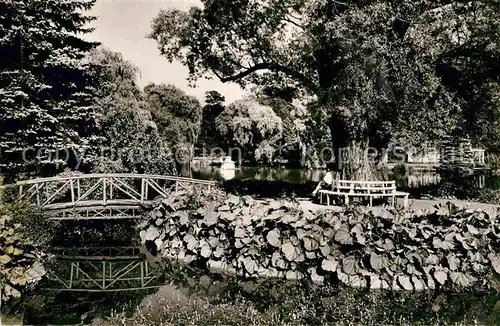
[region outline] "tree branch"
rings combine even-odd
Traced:
[[[298,80],[307,88],[316,94],[319,94],[320,88],[314,82],[304,75],[296,71],[291,68],[278,64],[274,63],[267,63],[259,63],[251,67],[232,76],[224,77],[214,71],[215,75],[224,83],[233,81],[233,82],[246,77],[257,71],[262,70],[271,70],[285,73],[285,74]]]

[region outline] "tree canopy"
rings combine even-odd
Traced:
[[[188,95],[173,85],[158,84],[150,83],[144,87],[145,100],[148,104],[154,122],[158,125],[159,131],[161,136],[175,153],[177,163],[184,166],[190,163],[194,150],[194,146],[197,142],[200,132],[200,128],[202,116],[202,106],[196,98]]]
[[[99,82],[98,99],[96,103],[96,111],[100,113],[99,123],[100,127],[99,131],[105,139],[101,160],[94,167],[95,172],[116,172],[162,174],[175,174],[175,167],[173,155],[165,139],[160,136],[159,128],[153,120],[148,103],[144,100],[142,90],[135,84],[138,70],[136,66],[124,59],[121,54],[102,47],[93,51],[89,57],[93,70],[93,76]]]
[[[97,43],[86,41],[78,36],[91,31],[85,25],[94,19],[82,13],[92,7],[94,0],[77,0],[73,1],[59,0],[34,0],[20,1],[0,1],[0,107],[0,165],[2,172],[38,170],[43,167],[52,167],[59,163],[62,168],[68,160],[60,151],[68,150],[73,158],[87,152],[86,158],[91,158],[90,152],[98,140],[95,136],[97,114],[93,111],[94,90],[95,86],[87,73],[89,66],[82,60]]]
[[[236,82],[243,86],[254,85],[262,88],[279,90],[286,96],[313,96],[326,119],[320,122],[330,129],[334,148],[349,146],[354,143],[358,147],[386,145],[390,141],[403,141],[408,145],[429,141],[437,141],[446,134],[457,128],[478,137],[476,125],[486,122],[484,116],[494,116],[497,109],[492,101],[498,97],[492,93],[499,81],[499,34],[498,1],[492,0],[458,2],[446,0],[360,1],[299,0],[269,1],[240,0],[236,1],[204,0],[201,8],[193,7],[188,12],[175,9],[161,11],[153,21],[150,38],[155,39],[162,54],[170,61],[179,60],[189,68],[191,80],[215,74],[222,82]]]
[[[239,149],[243,159],[260,160],[266,160],[271,158],[274,151],[274,146],[282,137],[283,125],[282,121],[276,114],[271,107],[262,105],[256,99],[249,98],[236,101],[227,107],[216,119],[216,126],[219,133],[225,138],[227,149],[232,151],[235,149]]]
[[[218,147],[221,140],[217,132],[215,121],[218,116],[224,111],[225,107],[224,105],[225,99],[219,92],[215,91],[207,91],[205,94],[205,104],[202,110],[202,119],[200,127],[200,135],[198,139],[198,145],[202,147],[202,150],[209,154],[214,148]]]

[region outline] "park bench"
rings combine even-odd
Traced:
[[[371,206],[373,205],[373,198],[386,198],[391,199],[392,207],[395,207],[396,198],[401,196],[404,200],[404,207],[408,207],[408,201],[409,193],[397,191],[395,181],[361,181],[339,180],[335,180],[332,186],[332,190],[323,189],[318,191],[320,195],[320,203],[323,203],[323,196],[326,197],[326,201],[328,206],[330,205],[330,196],[336,196],[344,198],[345,205],[348,205],[350,201],[350,197],[355,197],[368,198]]]

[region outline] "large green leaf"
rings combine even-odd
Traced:
[[[449,254],[447,258],[449,267],[451,271],[455,271],[459,269],[460,265],[460,260],[459,258],[452,254]]]
[[[241,238],[246,237],[246,232],[245,228],[241,227],[242,226],[238,226],[235,228],[234,235],[237,238]]]
[[[231,194],[227,197],[229,198],[226,200],[227,203],[233,206],[238,206],[236,205],[240,204],[240,198],[241,197]]]
[[[209,227],[217,224],[219,220],[219,215],[221,214],[215,211],[207,209],[205,213],[204,219],[202,221],[204,225],[209,226]]]
[[[323,246],[319,248],[321,253],[323,257],[328,257],[326,256],[330,255],[331,251],[331,247],[328,245],[324,245],[326,246]]]
[[[219,247],[218,245],[213,253],[214,257],[219,258],[221,258],[224,254],[224,246],[223,248],[220,244]]]
[[[339,262],[333,257],[328,257],[322,260],[322,266],[321,264],[322,269],[326,271],[334,272],[336,271],[339,264]]]
[[[377,255],[376,253],[371,253],[370,256],[370,264],[372,267],[373,268],[378,271],[382,270],[386,267],[388,266],[388,260],[385,256],[381,255]]]
[[[291,280],[300,280],[304,278],[304,276],[301,272],[297,271],[287,271],[285,275],[286,279]]]
[[[243,266],[244,266],[246,271],[250,274],[257,272],[258,268],[258,266],[257,261],[253,259],[250,257],[246,257],[242,260]]]
[[[267,242],[273,246],[276,247],[281,247],[281,244],[280,233],[278,229],[274,229],[270,231],[269,231],[266,237]]]
[[[444,271],[435,271],[434,274],[435,279],[442,285],[445,283],[448,278],[448,274]]]
[[[288,261],[292,262],[296,260],[299,256],[301,253],[301,251],[299,247],[292,244],[293,243],[287,242],[281,246],[281,250],[282,252],[285,256]]]
[[[438,264],[440,260],[438,256],[436,255],[431,254],[426,258],[425,263],[429,265],[436,265]]]
[[[201,256],[205,258],[209,258],[211,256],[212,252],[212,250],[209,244],[207,243],[206,243],[202,245],[201,252],[200,251]]]
[[[461,287],[465,287],[464,288],[472,286],[473,284],[477,279],[471,275],[466,274],[461,272],[451,272],[450,274],[450,278],[453,282]]]
[[[308,236],[307,236],[303,238],[304,248],[308,251],[313,251],[319,248],[319,242],[315,239],[312,238]]]
[[[272,256],[271,261],[272,266],[282,269],[286,269],[287,265],[287,263],[280,254],[279,252],[274,252]]]
[[[33,265],[28,271],[27,280],[28,283],[36,283],[41,280],[43,276],[45,276],[47,272],[42,263],[37,261]]]
[[[359,269],[356,258],[352,256],[347,256],[342,259],[342,268],[344,272],[345,273],[349,275],[354,275],[358,273]]]
[[[408,291],[410,291],[414,289],[413,284],[412,284],[409,276],[403,275],[399,275],[397,278],[398,281],[402,288]]]
[[[193,251],[197,248],[198,244],[198,243],[197,239],[193,236],[189,234],[187,234],[184,238],[184,242],[186,242],[186,248],[191,251]]]
[[[353,244],[353,239],[350,234],[348,229],[344,227],[344,228],[339,229],[335,234],[335,241],[336,241],[342,244]]]
[[[186,211],[182,211],[180,216],[179,223],[184,226],[185,226],[189,225],[190,221],[189,217],[189,213]]]
[[[450,242],[445,240],[445,241],[442,240],[437,237],[434,237],[433,240],[433,244],[434,248],[439,249],[441,249],[450,250],[454,248],[454,244]]]
[[[4,265],[10,262],[11,261],[11,257],[7,255],[1,255],[0,258],[0,264],[3,264]]]
[[[479,232],[473,225],[469,224],[466,225],[468,231],[472,234],[475,235],[479,234]]]
[[[324,283],[324,276],[320,275],[317,274],[317,272],[316,267],[311,267],[307,269],[310,275],[311,279],[314,283]]]
[[[143,243],[146,241],[153,241],[160,236],[160,233],[158,228],[151,225],[150,225],[146,231],[142,231],[140,234],[141,239]]]
[[[4,294],[6,297],[19,298],[21,297],[21,292],[14,288],[8,284],[4,284],[4,288],[3,290]]]
[[[500,255],[497,255],[493,253],[489,253],[491,254],[488,254],[488,258],[491,262],[493,268],[496,272],[496,273],[500,274]],[[1,260],[1,256],[0,258]]]

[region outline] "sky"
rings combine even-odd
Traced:
[[[122,53],[125,59],[129,60],[139,68],[138,85],[143,88],[148,82],[173,84],[187,93],[196,97],[203,102],[206,91],[216,90],[226,97],[226,103],[230,103],[243,97],[245,93],[239,86],[233,83],[222,83],[215,78],[211,80],[202,79],[198,80],[196,88],[189,87],[187,79],[188,75],[188,69],[178,62],[170,64],[166,58],[161,56],[155,41],[145,38],[150,31],[151,22],[161,9],[173,8],[186,9],[194,5],[199,5],[201,1],[146,0],[98,0],[89,14],[93,16],[97,16],[97,20],[92,24],[96,31],[86,37],[93,41],[97,41],[114,51]]]

